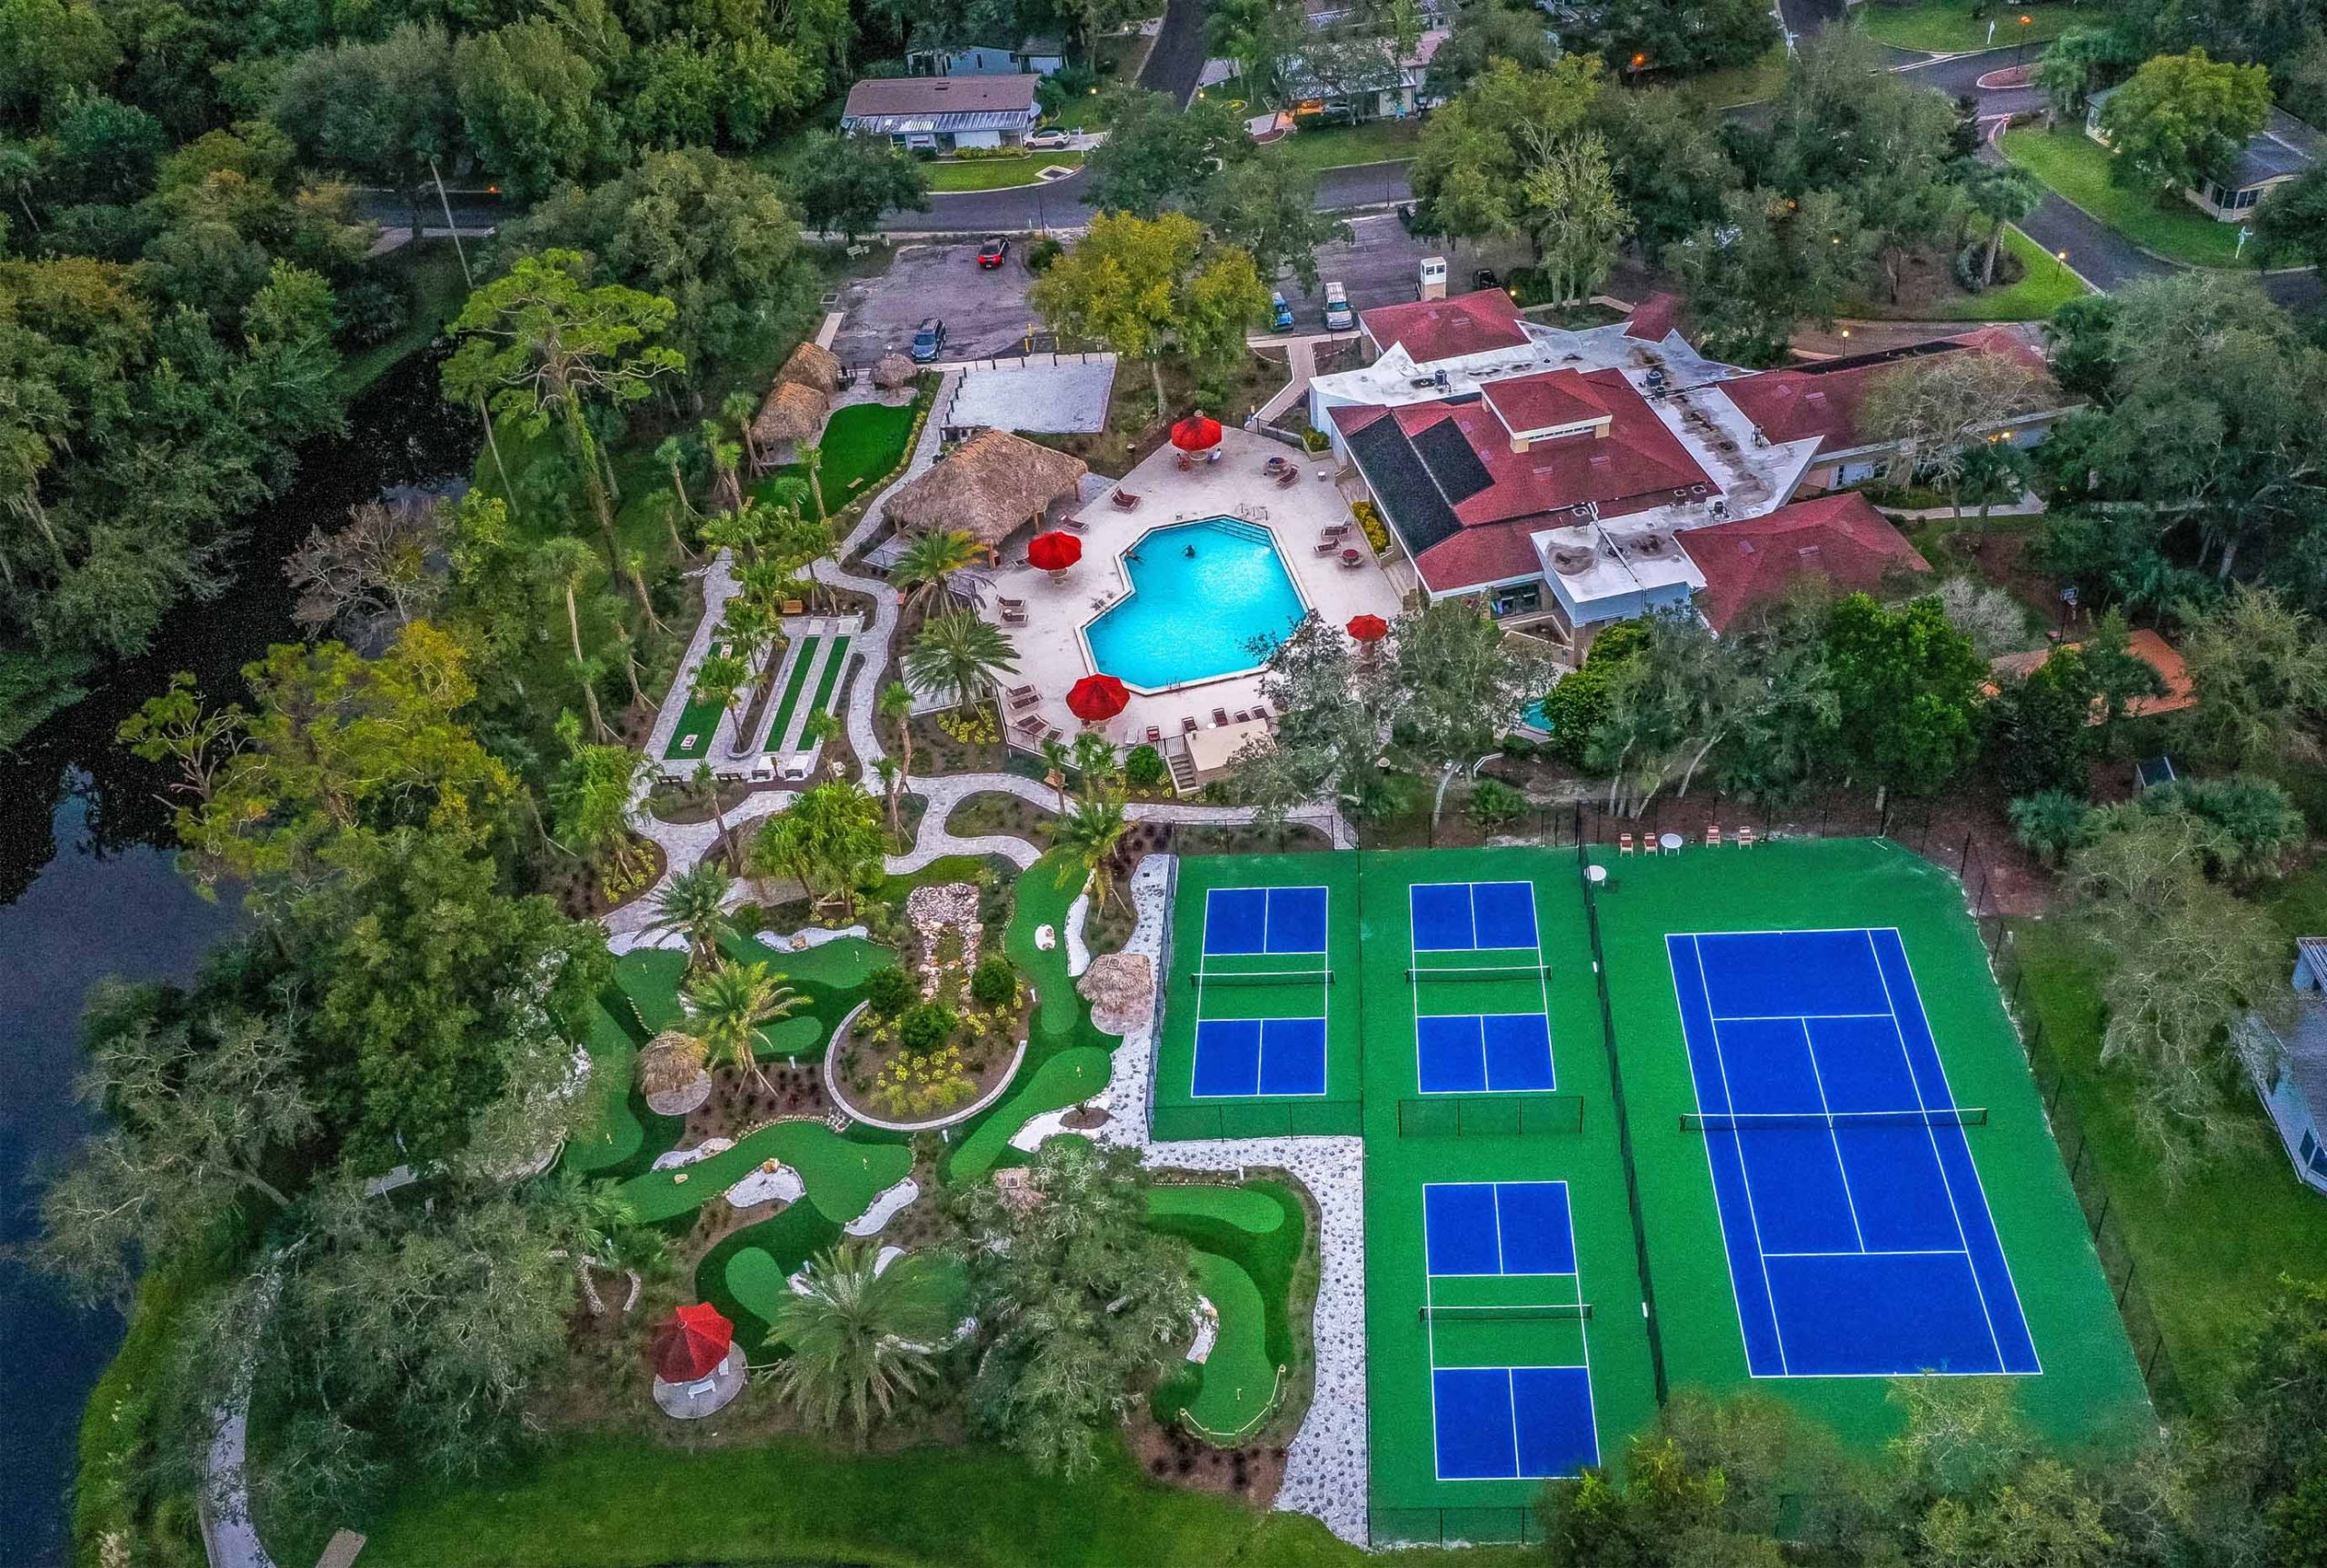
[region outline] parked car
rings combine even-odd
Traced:
[[[1274,332],[1289,332],[1294,329],[1295,322],[1292,307],[1281,292],[1272,294],[1272,315],[1271,330]]]
[[[984,241],[978,251],[977,263],[981,269],[990,270],[1000,267],[1009,253],[1010,242],[1005,236],[991,236]]]
[[[1049,129],[1038,132],[1027,137],[1024,145],[1031,150],[1062,150],[1069,147],[1073,140],[1073,134],[1064,129]]]
[[[1473,272],[1473,285],[1474,291],[1493,289],[1498,286],[1499,281],[1496,274],[1493,269],[1481,267]]]
[[[920,325],[911,343],[911,358],[915,364],[925,364],[936,360],[943,353],[946,337],[946,328],[941,319],[929,318]]]
[[[1347,300],[1343,285],[1338,282],[1327,282],[1324,285],[1323,322],[1328,330],[1335,331],[1351,329],[1355,324],[1354,315]]]

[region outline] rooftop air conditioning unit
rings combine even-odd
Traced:
[[[1670,553],[1673,544],[1666,535],[1653,532],[1647,532],[1637,536],[1632,543],[1633,553],[1637,556],[1652,559],[1662,558]]]
[[[1594,563],[1594,554],[1592,550],[1561,546],[1551,552],[1551,563],[1555,572],[1567,576],[1580,575],[1591,570]]]

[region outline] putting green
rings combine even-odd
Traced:
[[[998,1104],[954,1149],[944,1168],[949,1183],[979,1180],[1008,1153],[1011,1139],[1034,1117],[1079,1104],[1104,1089],[1110,1074],[1111,1053],[1095,1046],[1076,1046],[1054,1054]]]
[[[1186,1419],[1204,1435],[1217,1441],[1232,1440],[1255,1429],[1273,1406],[1278,1382],[1277,1370],[1266,1353],[1263,1303],[1250,1275],[1239,1264],[1213,1253],[1198,1251],[1192,1253],[1199,1291],[1211,1302],[1218,1316],[1218,1334],[1207,1360],[1202,1364],[1200,1387],[1185,1407]]]
[[[1282,1227],[1286,1218],[1283,1205],[1269,1193],[1248,1187],[1195,1184],[1160,1186],[1149,1189],[1148,1210],[1152,1220],[1184,1216],[1218,1220],[1255,1236],[1272,1233]]]
[[[644,1142],[644,1131],[630,1103],[637,1044],[604,1005],[594,1005],[586,1046],[592,1064],[590,1091],[596,1106],[588,1130],[569,1139],[562,1159],[566,1169],[586,1174],[603,1171],[633,1157]]]
[[[740,1250],[728,1260],[724,1274],[727,1289],[736,1302],[765,1323],[774,1323],[780,1304],[790,1293],[787,1268],[762,1247],[751,1246]]]
[[[651,1035],[682,1024],[685,1015],[678,998],[678,989],[686,967],[687,956],[684,951],[639,950],[620,955],[614,963],[615,984],[636,1009],[639,1020]]]
[[[911,1168],[911,1150],[904,1144],[859,1144],[840,1137],[820,1121],[784,1121],[754,1132],[721,1154],[676,1168],[648,1172],[623,1183],[620,1191],[641,1222],[651,1223],[682,1215],[724,1192],[770,1156],[798,1170],[806,1190],[806,1200],[829,1219],[843,1226],[863,1214],[878,1193],[904,1179]]]

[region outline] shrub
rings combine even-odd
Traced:
[[[1494,833],[1517,821],[1526,809],[1526,798],[1521,790],[1501,780],[1486,777],[1476,781],[1469,804],[1470,815],[1483,833]]]
[[[938,1003],[924,1002],[911,1007],[901,1015],[898,1027],[898,1042],[905,1050],[919,1054],[928,1054],[944,1044],[954,1034],[958,1022],[953,1011]]]
[[[974,1093],[975,1085],[959,1049],[951,1045],[926,1054],[902,1055],[886,1064],[876,1078],[873,1092],[882,1108],[891,1115],[920,1118],[935,1115],[961,1104]]]
[[[1134,787],[1150,787],[1161,784],[1165,777],[1166,768],[1161,754],[1153,745],[1142,744],[1133,748],[1124,758],[1124,770],[1125,780]]]
[[[974,969],[970,986],[971,997],[982,1007],[992,1010],[1006,1007],[1017,999],[1018,979],[1014,967],[1006,956],[997,953],[986,954]]]
[[[1064,246],[1057,239],[1046,235],[1035,240],[1027,246],[1024,254],[1024,264],[1031,273],[1039,274],[1047,270],[1064,254]]]
[[[864,983],[864,997],[871,1014],[881,1018],[895,1018],[919,998],[919,989],[910,975],[899,966],[892,964],[872,972]]]
[[[1362,531],[1377,554],[1386,554],[1390,548],[1390,539],[1386,526],[1373,503],[1363,499],[1353,504],[1352,512]]]
[[[1330,439],[1322,432],[1313,427],[1304,427],[1301,434],[1301,438],[1304,450],[1312,454],[1322,453],[1330,445]]]
[[[2091,810],[2082,797],[2056,789],[2039,793],[2011,801],[2007,811],[2019,843],[2051,864],[2058,864],[2069,853],[2091,842],[2093,835]]]

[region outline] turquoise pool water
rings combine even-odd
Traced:
[[[1089,623],[1084,631],[1095,666],[1131,685],[1154,690],[1211,679],[1258,666],[1263,656],[1252,649],[1254,639],[1281,640],[1307,612],[1267,530],[1234,518],[1215,518],[1159,527],[1142,536],[1123,557],[1133,592]]]

